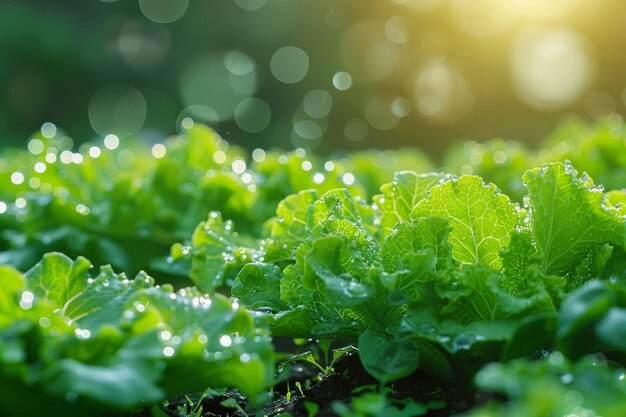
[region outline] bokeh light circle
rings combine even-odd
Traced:
[[[134,134],[142,128],[146,119],[147,111],[147,106],[146,101],[142,93],[138,90],[130,86],[119,84],[115,84],[103,88],[96,93],[92,98],[88,107],[88,114],[90,123],[94,131],[101,135],[114,134],[120,137],[125,137]]]
[[[226,66],[225,62],[232,54],[224,56],[215,54],[190,64],[182,73],[180,79],[180,92],[183,103],[187,106],[199,105],[208,107],[214,111],[220,121],[232,119],[235,109],[242,99],[254,93],[258,88],[258,82],[256,67],[242,75],[235,75],[228,68],[242,73],[245,67],[240,67],[234,64]]]
[[[396,44],[406,44],[409,40],[408,26],[404,18],[400,16],[394,16],[387,21],[385,25],[385,34],[387,38],[392,42]]]
[[[309,69],[309,58],[305,51],[297,47],[291,46],[286,46],[277,50],[272,56],[270,65],[272,73],[277,80],[287,84],[294,84],[304,79]]]
[[[429,11],[440,5],[442,2],[442,0],[390,0],[394,3],[405,6],[420,12],[424,12]]]
[[[233,51],[225,55],[224,60],[224,64],[228,70],[230,72],[234,75],[241,76],[246,75],[255,70],[255,64],[254,60],[247,55],[242,52],[238,51]]]
[[[311,120],[300,120],[294,124],[294,131],[301,137],[308,140],[313,140],[321,137],[324,132],[323,128],[320,124],[315,121]]]
[[[306,114],[317,119],[325,117],[329,114],[332,108],[333,102],[332,96],[327,91],[321,90],[313,90],[306,94],[303,100],[303,108]]]
[[[57,133],[57,126],[50,122],[46,122],[41,126],[40,131],[42,135],[43,136],[48,139],[53,138]]]
[[[613,115],[616,109],[615,103],[612,97],[605,93],[596,91],[589,94],[584,101],[585,112],[594,120],[601,122],[606,121]]]
[[[168,53],[171,45],[171,35],[167,26],[152,26],[149,31],[145,26],[134,20],[128,20],[121,27],[117,41],[117,49],[120,55],[126,64],[132,68],[140,70],[146,69],[153,66],[164,59]]]
[[[371,126],[379,130],[388,130],[397,126],[399,122],[399,118],[392,110],[392,103],[393,99],[385,95],[378,94],[371,97],[366,101],[364,111],[365,118]]]
[[[271,120],[271,106],[265,101],[258,98],[249,98],[242,100],[236,108],[234,115],[237,126],[244,131],[251,133],[257,133],[262,131],[267,128]]]
[[[335,73],[332,80],[333,86],[337,89],[341,91],[345,91],[349,89],[352,85],[352,79],[351,75],[347,72],[343,71],[338,71],[340,72]]]
[[[179,114],[176,121],[176,126],[181,130],[189,129],[193,126],[195,121],[197,121],[208,125],[214,128],[217,128],[220,119],[216,111],[208,106],[200,105],[192,105],[187,107],[182,111]]]
[[[263,7],[267,2],[267,0],[235,0],[235,3],[241,8],[248,11],[252,11],[257,10]]]
[[[344,134],[346,138],[352,141],[361,141],[368,137],[369,132],[369,128],[367,123],[363,119],[359,118],[352,118],[347,121],[344,127]]]
[[[399,46],[387,39],[385,30],[386,22],[377,20],[366,20],[354,24],[348,28],[341,39],[340,46],[340,51],[343,64],[354,77],[355,79],[363,81],[372,81],[379,80],[389,75],[395,68],[399,60],[400,52]]]
[[[412,109],[412,105],[410,100],[404,97],[396,97],[391,103],[391,110],[394,115],[400,118],[403,118],[409,115]]]
[[[566,107],[577,101],[588,89],[593,79],[595,70],[590,47],[587,39],[579,33],[565,29],[557,30],[526,30],[518,36],[513,46],[510,62],[512,79],[517,95],[523,102],[531,107],[541,110],[558,110]]]
[[[147,18],[157,23],[170,23],[176,21],[184,15],[188,7],[189,0],[139,0],[139,5],[142,12]]]
[[[501,33],[510,27],[518,17],[516,14],[510,12],[510,0],[504,1],[482,0],[451,0],[449,3],[450,11],[458,26],[469,34],[480,37],[490,37]]]
[[[459,68],[442,58],[435,58],[424,65],[418,72],[415,82],[414,88],[416,108],[423,117],[432,122],[440,124],[451,123],[469,111],[473,104],[473,94],[469,83]]]

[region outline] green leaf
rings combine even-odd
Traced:
[[[503,249],[501,253],[503,268],[507,289],[511,293],[519,293],[524,284],[528,270],[532,265],[536,265],[540,263],[540,258],[534,245],[532,235],[529,231],[524,230],[522,231],[512,231],[511,238],[508,247]]]
[[[596,329],[597,335],[612,346],[623,351],[626,350],[626,308],[620,308],[614,307],[609,309],[604,318],[597,324]]]
[[[368,256],[373,257],[377,255],[378,248],[374,238],[373,227],[367,227],[363,215],[367,216],[371,216],[371,211],[364,201],[351,195],[347,189],[337,189],[326,192],[320,199],[315,202],[311,215],[314,226],[311,233],[316,236],[321,236],[331,234],[342,235],[352,243],[360,252],[369,252]]]
[[[557,325],[557,317],[554,312],[531,315],[521,320],[517,328],[503,350],[502,355],[502,359],[506,361],[517,358],[530,356],[539,349],[544,349],[548,348],[552,345]]]
[[[253,309],[268,307],[275,311],[285,310],[287,307],[280,297],[280,283],[282,275],[282,271],[278,266],[271,264],[257,262],[248,264],[243,267],[237,276],[231,288],[231,292],[234,297],[238,297],[244,304]]]
[[[362,214],[365,210],[360,210],[365,205],[360,199],[354,198],[346,189],[337,189],[328,192],[315,202],[312,213],[312,221],[315,225],[311,231],[313,238],[333,236],[341,238],[345,243],[342,249],[342,256],[345,262],[344,272],[354,275],[358,275],[371,266],[380,264],[379,247],[375,237],[368,228],[364,226]]]
[[[385,273],[375,274],[376,279],[384,288],[389,289],[388,298],[389,303],[393,305],[400,305],[410,301],[417,301],[424,297],[429,297],[424,292],[423,284],[436,280],[436,267],[437,259],[431,249],[423,249],[412,253],[408,251],[402,258],[397,261],[398,265],[398,271],[391,273]],[[396,303],[394,300],[400,300]]]
[[[18,295],[23,289],[25,285],[25,279],[18,271],[8,266],[0,266],[0,329],[9,325],[18,318]]]
[[[406,315],[403,319],[401,326],[402,334],[410,335],[429,342],[451,353],[463,351],[469,351],[484,343],[509,341],[516,329],[517,321],[512,319],[504,319],[496,321],[474,321],[466,323],[453,317],[447,318],[439,317],[436,310],[422,308],[416,305],[409,308]]]
[[[163,385],[169,394],[182,394],[181,381],[185,381],[187,392],[206,389],[206,381],[211,381],[211,387],[236,387],[247,395],[254,396],[261,393],[270,386],[273,380],[273,352],[265,319],[256,319],[244,308],[219,294],[209,297],[193,288],[186,288],[174,293],[164,289],[154,287],[139,292],[126,305],[135,310],[135,315],[129,322],[136,332],[149,332],[156,328],[160,330],[159,337],[162,351],[159,351],[159,360],[168,359]],[[171,347],[170,356],[163,350]],[[137,305],[146,307],[137,311]]]
[[[74,261],[62,254],[52,253],[44,256],[41,262],[26,273],[28,285],[38,303],[43,302],[59,310],[58,314],[70,323],[74,321],[79,321],[82,328],[93,332],[102,326],[108,324],[117,324],[120,320],[125,309],[125,304],[129,298],[141,289],[151,287],[155,281],[144,274],[139,274],[135,280],[128,280],[124,274],[117,274],[108,266],[102,267],[100,274],[93,278],[89,277],[90,262],[83,258],[78,258]]]
[[[373,199],[381,212],[381,227],[383,236],[385,236],[393,231],[395,225],[400,222],[408,221],[410,218],[410,213],[419,201],[425,198],[430,188],[440,182],[446,176],[436,173],[422,174],[418,174],[412,171],[401,171],[395,173],[392,182],[381,186],[382,195],[377,196]]]
[[[572,271],[587,254],[598,245],[608,242],[626,248],[626,222],[612,210],[603,205],[603,192],[595,187],[592,180],[586,174],[578,178],[577,173],[569,163],[551,163],[526,172],[523,178],[528,190],[527,206],[531,213],[532,232],[540,253],[542,269],[547,273],[561,275]]]
[[[400,260],[404,258],[407,254],[414,253],[426,249],[430,249],[437,260],[437,270],[444,269],[449,266],[450,254],[450,249],[448,245],[447,240],[450,229],[447,220],[435,217],[430,217],[406,222],[398,223],[390,234],[386,236],[381,245],[380,252],[383,266],[386,272],[394,272],[400,265]]]
[[[280,312],[270,316],[270,326],[272,335],[277,336],[297,337],[306,338],[310,337],[313,333],[314,324],[311,315],[311,310],[306,308],[305,306],[299,306],[293,309]]]
[[[535,165],[536,156],[528,150],[526,144],[514,141],[497,138],[481,143],[471,141],[461,142],[454,145],[444,155],[443,165],[445,172],[457,174],[473,174],[481,177],[487,182],[494,183],[510,197],[513,201],[520,202],[525,194],[525,189],[521,180],[522,174],[529,168]]]
[[[62,306],[83,291],[88,284],[87,279],[90,266],[90,262],[84,258],[80,257],[73,261],[64,255],[57,253],[45,254],[42,260],[25,275],[29,282],[28,286],[32,291],[36,297],[41,297],[46,301],[58,306]]]
[[[348,265],[353,261],[349,254],[343,239],[332,235],[319,238],[313,241],[310,249],[305,256],[304,260],[307,266],[313,273],[305,274],[302,282],[306,289],[312,290],[316,289],[316,284],[311,279],[315,276],[321,278],[325,284],[327,300],[331,305],[346,306],[353,306],[361,303],[366,300],[372,295],[373,289],[363,283],[359,282],[355,277],[349,274],[350,269]]]
[[[555,134],[550,135],[545,143],[545,150],[540,153],[540,162],[569,161],[580,170],[586,172],[599,183],[609,190],[620,189],[624,187],[626,176],[626,143],[623,125],[617,129],[609,123],[587,124],[578,119],[575,123],[570,122],[557,129]]]
[[[579,287],[590,279],[596,278],[602,276],[607,264],[612,256],[614,247],[608,244],[601,244],[596,246],[586,254],[586,255],[575,268],[573,273],[568,278],[568,289],[573,290]]]
[[[345,219],[355,225],[359,224],[361,219],[357,204],[347,189],[337,189],[326,192],[314,205],[313,216],[313,221],[316,225],[324,223],[322,226],[327,226],[322,230],[330,230],[337,220]]]
[[[438,289],[439,295],[449,300],[448,304],[442,309],[442,313],[449,317],[453,317],[460,322],[483,321],[487,322],[496,321],[518,317],[533,312],[554,311],[554,306],[549,296],[545,291],[515,296],[506,292],[501,285],[502,276],[497,272],[481,266],[468,266],[454,274],[454,278],[445,285],[441,285]]]
[[[53,365],[45,372],[44,377],[49,391],[61,397],[74,399],[85,398],[103,404],[114,404],[115,408],[128,411],[136,409],[142,403],[152,404],[161,400],[165,394],[156,384],[159,374],[152,364],[135,360],[120,361],[106,366],[100,366],[82,363],[72,359],[63,359]]]
[[[331,279],[344,273],[344,262],[349,261],[349,257],[345,250],[344,241],[341,237],[331,235],[318,238],[312,241],[310,248],[306,253],[304,257],[305,275],[304,273],[302,283],[305,289],[314,291],[317,287],[316,282],[316,278],[327,279]]]
[[[241,236],[233,230],[233,223],[228,220],[224,221],[220,213],[211,211],[207,220],[196,227],[192,237],[192,249],[173,253],[175,259],[191,255],[192,263],[190,277],[197,286],[204,291],[212,293],[218,288],[226,284],[230,285],[238,272],[246,263],[258,260],[264,255],[256,243]]]
[[[380,381],[386,383],[408,375],[415,371],[418,367],[419,363],[419,355],[415,343],[409,340],[397,340],[375,331],[371,330],[366,330],[359,336],[359,356],[363,365],[368,373]]]
[[[605,205],[609,207],[615,211],[617,215],[622,216],[626,215],[626,190],[622,189],[617,190],[611,190],[605,193]]]
[[[312,226],[310,213],[317,198],[317,193],[313,190],[305,190],[293,195],[288,196],[279,203],[276,210],[277,220],[272,225],[271,236],[276,246],[281,248],[282,255],[273,257],[280,259],[285,258],[289,259],[294,249],[309,236]]]
[[[559,312],[556,337],[557,345],[562,352],[573,357],[578,357],[586,353],[601,350],[601,344],[594,334],[594,326],[618,303],[618,293],[606,283],[596,280],[591,280],[565,299]]]
[[[497,269],[501,268],[500,250],[508,245],[511,234],[518,220],[515,205],[511,203],[508,197],[499,193],[494,185],[485,185],[479,176],[463,176],[457,179],[451,179],[440,185],[432,187],[428,197],[418,203],[411,213],[413,219],[432,216],[441,217],[449,221],[451,229],[448,241],[452,247],[452,254],[455,260],[462,263],[480,263]]]

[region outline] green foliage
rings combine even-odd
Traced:
[[[587,357],[575,363],[570,363],[558,351],[539,361],[521,359],[505,364],[500,363],[488,365],[480,371],[476,377],[476,382],[479,388],[485,391],[498,393],[512,399],[504,404],[492,403],[479,409],[463,415],[469,417],[487,416],[492,417],[505,417],[524,416],[533,417],[579,415],[618,417],[623,415],[626,398],[626,390],[623,384],[624,372],[601,358]]]
[[[444,407],[444,403],[434,401],[426,404],[408,400],[399,400],[391,398],[390,393],[386,390],[379,392],[366,392],[354,397],[349,405],[337,402],[333,404],[333,409],[340,417],[374,417],[378,416],[401,417],[415,417],[425,415],[431,410],[438,410]]]
[[[571,271],[592,250],[597,246],[609,242],[625,248],[626,242],[626,221],[617,213],[604,205],[602,189],[594,187],[593,181],[586,175],[577,179],[577,173],[570,164],[552,163],[526,172],[523,178],[529,191],[527,205],[531,215],[532,231],[539,250],[542,269],[547,273],[563,274]]]
[[[368,372],[379,380],[384,383],[409,375],[418,367],[419,361],[419,351],[416,344],[410,340],[402,341],[398,341],[375,332],[371,330],[366,330],[360,336],[358,340],[360,357],[365,368]]]
[[[613,415],[623,392],[608,375],[626,366],[626,222],[623,190],[604,191],[585,173],[579,175],[570,162],[550,161],[538,167],[523,165],[543,160],[560,149],[575,155],[574,142],[588,149],[621,149],[616,131],[584,130],[575,141],[558,140],[549,150],[535,155],[508,141],[466,145],[462,153],[472,160],[459,168],[497,178],[501,189],[479,176],[407,171],[399,154],[361,154],[328,162],[300,151],[285,155],[269,152],[251,164],[245,152],[224,142],[207,129],[198,126],[168,143],[158,159],[137,144],[134,165],[124,165],[129,149],[102,150],[99,158],[85,157],[82,163],[48,162],[40,179],[53,187],[51,194],[16,181],[0,186],[0,198],[11,202],[0,216],[2,260],[23,270],[40,254],[58,246],[72,253],[96,256],[97,263],[111,258],[131,271],[143,267],[188,277],[196,287],[175,291],[168,285],[158,286],[143,272],[131,280],[105,266],[95,275],[89,260],[50,253],[23,275],[11,266],[0,266],[0,382],[10,387],[6,410],[11,410],[31,391],[43,397],[51,415],[69,415],[74,410],[93,412],[130,411],[177,395],[202,392],[207,388],[235,387],[253,399],[261,399],[273,380],[273,353],[268,335],[341,341],[358,346],[360,360],[366,371],[383,385],[420,375],[443,389],[474,398],[474,380],[479,390],[496,393],[504,398],[475,412],[497,416],[578,414],[562,400],[568,393],[563,375],[581,375],[580,393],[590,396],[578,405]],[[394,403],[387,394],[371,393],[334,408],[339,415],[421,415],[430,409],[420,403]],[[20,153],[0,161],[3,172],[15,172],[40,161],[43,155]],[[381,158],[399,163],[402,169],[383,180]],[[618,161],[592,168],[621,175]],[[586,358],[589,354],[609,358],[605,365],[593,367]],[[40,412],[39,403],[29,402],[23,414]],[[555,351],[547,360],[530,360]],[[470,156],[481,151],[483,163]],[[587,385],[594,381],[608,393]]]
[[[186,276],[189,267],[165,262],[167,249],[176,242],[187,239],[210,211],[219,211],[224,219],[232,220],[248,236],[258,236],[282,199],[306,188],[323,192],[346,186],[356,195],[369,198],[396,169],[411,166],[410,155],[428,168],[427,159],[416,150],[402,156],[387,152],[382,162],[365,152],[349,159],[340,157],[329,164],[311,154],[268,152],[256,161],[242,149],[228,144],[207,127],[197,125],[164,143],[163,152],[153,152],[148,144],[130,139],[110,149],[100,143],[84,143],[76,153],[66,137],[45,138],[38,132],[33,138],[42,146],[30,147],[36,151],[6,151],[0,157],[0,175],[7,179],[0,184],[0,201],[8,205],[7,213],[0,214],[0,261],[25,270],[31,267],[48,251],[82,254],[98,265],[108,264],[133,273],[145,269]],[[344,182],[344,174],[354,175],[354,183],[348,186]],[[9,182],[14,172],[24,177],[23,181]],[[209,289],[215,282],[195,283]],[[23,207],[20,198],[28,202]]]
[[[272,350],[265,324],[258,321],[243,308],[218,295],[207,296],[192,288],[173,292],[171,287],[155,287],[151,277],[141,273],[132,281],[106,267],[97,275],[91,275],[89,262],[82,257],[73,261],[60,254],[50,253],[24,276],[5,268],[2,272],[3,284],[0,288],[2,312],[0,324],[0,359],[1,363],[0,382],[3,387],[10,387],[14,395],[6,396],[0,405],[4,412],[13,416],[17,409],[23,415],[66,415],[80,409],[87,413],[103,413],[113,410],[133,410],[187,392],[204,389],[207,380],[216,387],[235,386],[253,397],[262,393],[272,383],[273,373],[271,365]],[[46,396],[47,401],[32,401],[31,395],[36,392]]]
[[[438,183],[445,177],[439,174],[417,174],[413,171],[403,171],[395,174],[392,183],[384,184],[381,188],[382,195],[379,195],[374,198],[381,211],[381,222],[383,234],[386,235],[392,231],[397,223],[409,220],[411,212],[418,202],[426,196],[430,188]]]
[[[557,345],[562,352],[576,358],[585,354],[613,349],[624,350],[626,346],[626,334],[624,330],[626,307],[626,286],[622,277],[619,281],[615,276],[611,282],[596,280],[590,281],[573,293],[564,302],[558,316]]]
[[[427,197],[415,205],[411,213],[411,218],[432,217],[430,216],[447,218],[452,228],[449,239],[454,259],[461,263],[482,264],[498,269],[502,266],[499,257],[500,250],[507,246],[512,231],[518,220],[514,205],[510,203],[508,197],[498,193],[494,184],[486,186],[478,176],[463,176],[457,179],[452,179],[432,188]]]

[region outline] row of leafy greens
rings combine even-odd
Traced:
[[[570,164],[552,163],[527,172],[523,178],[529,191],[523,207],[518,206],[491,184],[487,185],[477,176],[450,177],[442,174],[418,174],[409,171],[397,172],[392,183],[384,185],[372,206],[343,188],[319,195],[311,189],[288,197],[279,204],[276,217],[267,224],[268,236],[260,241],[238,236],[232,223],[213,211],[194,231],[191,247],[174,246],[173,256],[192,259],[191,279],[202,289],[210,292],[223,285],[232,286],[233,294],[253,307],[269,307],[279,312],[310,305],[311,326],[329,326],[329,334],[341,330],[329,324],[334,321],[345,325],[344,313],[356,317],[344,331],[359,330],[361,322],[389,324],[403,309],[394,308],[377,319],[354,312],[365,302],[388,306],[425,302],[422,312],[437,300],[447,309],[453,308],[451,300],[467,302],[461,311],[450,311],[451,317],[488,321],[513,314],[502,309],[552,311],[568,292],[603,271],[615,248],[619,257],[626,246],[626,226],[619,202],[614,207],[587,175],[579,176]],[[316,297],[322,297],[347,311],[318,311]],[[325,330],[299,325],[303,331],[322,334]],[[321,325],[319,319],[327,316],[329,323]]]
[[[108,415],[115,410],[132,411],[184,393],[199,392],[208,387],[234,387],[260,403],[273,383],[274,355],[270,337],[338,339],[358,344],[360,360],[367,371],[383,384],[421,372],[442,386],[471,395],[477,390],[494,394],[494,401],[469,412],[471,416],[622,415],[626,354],[626,221],[622,150],[626,150],[624,131],[609,127],[565,126],[553,134],[548,151],[529,153],[513,142],[469,143],[445,157],[446,172],[462,172],[461,176],[432,172],[432,165],[419,152],[362,153],[327,161],[299,150],[291,154],[255,150],[249,158],[243,150],[228,145],[208,129],[197,126],[162,146],[89,144],[77,154],[69,150],[66,138],[34,138],[26,151],[0,158],[0,169],[11,180],[0,187],[0,212],[2,263],[0,293],[0,383],[8,392],[0,410],[10,414],[35,415],[45,406],[49,415],[69,415],[79,410],[90,415]],[[84,258],[71,259],[50,250],[60,250],[73,255],[89,255],[95,265],[109,262],[128,271],[143,270],[188,276],[195,286],[176,291],[169,285],[158,285],[144,272],[131,280],[107,267],[95,268]],[[339,408],[341,415],[367,415],[365,398]],[[586,173],[579,174],[566,156],[606,181],[607,191]],[[427,413],[432,405],[393,409],[400,413]],[[45,401],[28,401],[34,394]]]
[[[58,251],[84,255],[97,265],[111,264],[133,274],[142,269],[172,273],[178,272],[175,266],[167,264],[163,256],[174,242],[186,239],[210,210],[218,210],[253,236],[260,234],[264,221],[272,217],[279,200],[302,189],[313,188],[321,192],[340,187],[347,187],[356,195],[370,197],[394,170],[415,166],[428,171],[431,163],[418,151],[373,153],[366,151],[326,161],[300,150],[290,153],[256,150],[251,154],[238,147],[229,144],[205,126],[197,125],[182,134],[171,138],[164,144],[152,145],[141,140],[106,138],[103,142],[82,144],[78,151],[73,151],[71,139],[61,133],[49,139],[38,133],[29,141],[28,150],[9,150],[0,155],[0,208],[0,261],[24,270],[30,268],[47,252]]]
[[[452,149],[444,155],[442,164],[435,164],[417,150],[361,151],[321,158],[301,149],[291,152],[255,150],[250,152],[226,142],[205,126],[197,125],[159,145],[142,139],[108,137],[101,141],[83,144],[76,149],[69,138],[59,129],[54,137],[47,137],[39,132],[33,135],[26,150],[5,150],[0,157],[0,261],[25,270],[36,264],[44,253],[56,251],[85,255],[96,265],[112,264],[117,268],[133,274],[143,269],[160,274],[187,275],[186,266],[167,263],[163,255],[173,243],[187,239],[197,224],[212,210],[235,222],[242,233],[255,237],[264,236],[263,224],[274,215],[278,203],[287,196],[306,189],[313,189],[322,194],[332,189],[347,188],[351,194],[369,201],[396,172],[409,169],[420,173],[438,170],[454,174],[475,174],[496,185],[514,201],[520,203],[526,191],[520,178],[525,171],[547,162],[570,160],[577,169],[584,171],[609,189],[619,189],[626,179],[625,128],[603,125],[591,126],[573,121],[561,126],[546,139],[538,152],[528,150],[518,142],[497,139],[484,143],[468,142]]]
[[[277,216],[268,223],[266,238],[251,241],[238,236],[233,225],[214,212],[197,227],[189,247],[174,247],[173,255],[192,261],[191,278],[201,289],[212,292],[225,287],[249,307],[271,312],[271,333],[293,337],[340,338],[357,341],[362,364],[377,379],[385,383],[409,375],[418,369],[439,381],[467,390],[477,370],[489,362],[526,358],[557,349],[573,361],[587,354],[617,351],[620,360],[588,372],[599,373],[617,390],[607,410],[626,398],[623,388],[612,372],[623,376],[623,316],[621,295],[625,284],[626,219],[621,204],[623,191],[604,192],[585,174],[579,175],[569,162],[554,162],[528,171],[522,176],[527,192],[521,207],[478,176],[466,175],[460,177],[404,171],[396,173],[392,182],[383,186],[371,205],[343,188],[321,194],[309,189],[286,198],[278,205]],[[602,308],[607,315],[600,323],[585,322],[587,313]],[[590,301],[586,295],[608,285],[603,298]],[[515,396],[504,388],[484,383],[479,387]],[[598,342],[590,345],[589,332],[596,328]],[[608,315],[609,303],[619,308]],[[539,368],[550,374],[552,368]]]

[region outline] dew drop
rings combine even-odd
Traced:
[[[453,343],[453,349],[456,350],[469,350],[471,347],[474,340],[472,336],[464,334],[461,333],[454,338]]]
[[[38,322],[41,327],[44,328],[49,328],[51,324],[51,320],[47,317],[44,316],[40,318]]]
[[[231,337],[227,335],[224,335],[220,337],[219,341],[221,345],[225,347],[229,347],[232,345],[232,341]]]
[[[175,354],[175,350],[173,347],[169,346],[168,346],[164,348],[163,349],[163,355],[167,357],[171,357]]]

